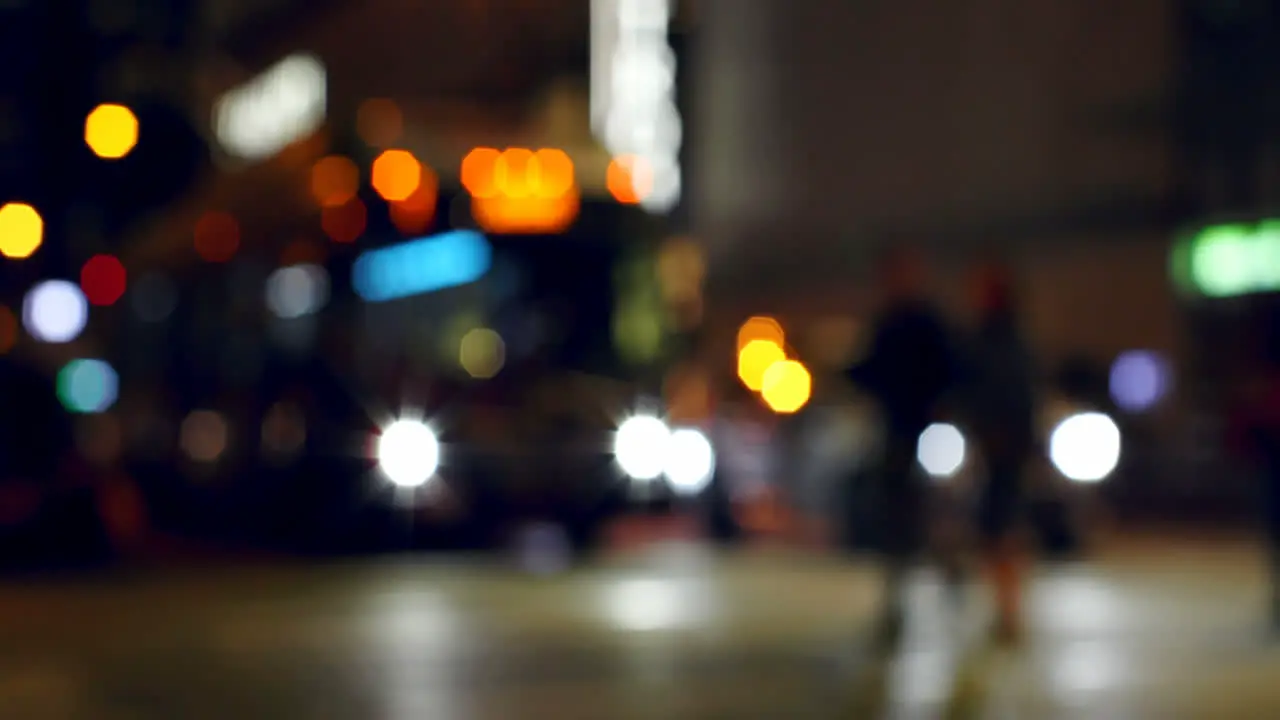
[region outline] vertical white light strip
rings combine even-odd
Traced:
[[[593,0],[591,8],[591,117],[593,133],[613,156],[633,156],[647,167],[646,180],[652,185],[640,192],[642,206],[653,213],[664,214],[675,208],[682,194],[679,154],[683,137],[683,122],[677,106],[675,90],[676,60],[668,39],[673,0]]]
[[[618,0],[591,0],[590,11],[590,108],[591,129],[598,137],[602,137],[609,112],[609,108],[612,91],[612,60],[618,45]]]

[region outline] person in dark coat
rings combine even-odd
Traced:
[[[1021,561],[1016,532],[1024,501],[1024,471],[1035,449],[1037,413],[1037,373],[1032,353],[1020,330],[1012,280],[1007,270],[998,264],[982,268],[975,279],[977,325],[967,346],[961,405],[967,428],[987,471],[978,493],[977,525],[986,567],[993,585],[997,613],[996,634],[1001,641],[1015,641],[1020,633]]]
[[[847,370],[848,379],[871,397],[879,409],[884,424],[885,442],[883,462],[879,476],[879,494],[882,510],[881,546],[885,556],[886,600],[881,625],[882,641],[895,645],[901,634],[905,618],[904,580],[909,567],[922,546],[926,522],[927,488],[915,465],[920,434],[936,419],[941,403],[952,389],[956,376],[956,357],[948,328],[942,315],[925,296],[926,273],[922,257],[912,249],[894,248],[881,258],[878,271],[883,303],[873,323],[870,346],[864,359]]]

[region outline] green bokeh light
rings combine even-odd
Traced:
[[[1191,236],[1174,249],[1171,264],[1174,282],[1183,288],[1209,297],[1222,298],[1251,294],[1280,291],[1280,220],[1268,220],[1254,224],[1227,224],[1208,227]]]

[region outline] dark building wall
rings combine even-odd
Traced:
[[[1004,0],[808,3],[779,0],[707,0],[704,7],[697,134],[702,141],[697,196],[700,228],[713,247],[740,258],[743,253],[771,254],[798,243],[820,256],[824,247],[894,230],[917,231],[945,243],[948,228],[970,228],[970,234],[1026,215],[1041,218],[1040,226],[1020,229],[1022,243],[1049,235],[1055,219],[1116,198],[1160,197],[1167,189],[1169,144],[1163,133],[1115,133],[1100,120],[1116,104],[1158,104],[1168,89],[1172,37],[1170,7],[1162,0],[1048,0],[1032,3]]]

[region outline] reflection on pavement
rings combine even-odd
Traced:
[[[211,718],[354,717],[389,718],[555,718],[876,717],[883,708],[893,717],[1046,718],[1280,718],[1280,655],[1260,643],[1243,642],[1261,622],[1262,577],[1245,549],[1211,562],[1212,574],[1187,571],[1183,554],[1168,553],[1041,573],[1030,599],[1031,638],[1015,653],[996,652],[982,644],[983,602],[957,609],[926,575],[915,584],[908,641],[902,654],[881,663],[857,654],[857,636],[875,603],[875,576],[857,563],[780,551],[723,556],[669,547],[553,578],[532,578],[504,570],[393,563],[212,572],[206,576],[0,588],[0,702],[5,718]]]
[[[637,632],[688,629],[707,624],[712,618],[705,593],[701,593],[693,581],[669,579],[622,579],[604,588],[605,597],[604,604],[610,621],[617,629]]]

